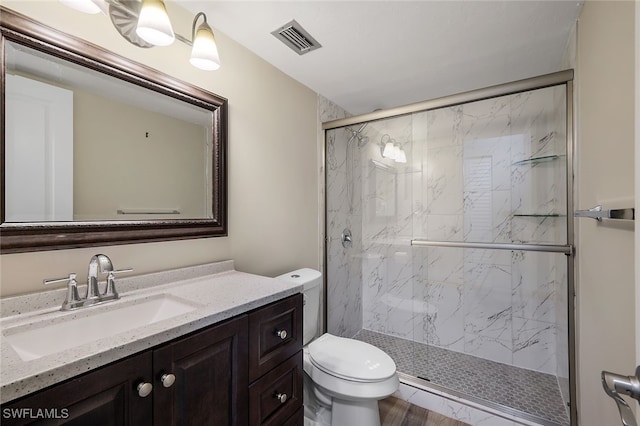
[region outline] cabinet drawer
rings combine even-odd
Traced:
[[[302,348],[302,299],[302,294],[297,294],[286,299],[270,304],[249,314],[249,381],[253,382],[285,360],[289,358]]]
[[[304,407],[300,407],[297,412],[283,423],[282,426],[304,426]]]
[[[302,406],[303,398],[303,378],[302,351],[298,353],[265,375],[259,380],[251,385],[249,389],[250,425],[281,425]]]

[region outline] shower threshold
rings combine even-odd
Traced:
[[[561,394],[557,379],[552,375],[512,366],[425,344],[362,329],[353,338],[372,344],[388,353],[396,363],[398,371],[424,380],[439,389],[450,391],[455,394],[500,410],[508,414],[513,415],[548,426],[568,426],[570,422],[567,408]]]

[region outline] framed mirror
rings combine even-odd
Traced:
[[[22,252],[117,244],[223,236],[227,234],[226,211],[226,154],[227,100],[202,89],[121,57],[92,44],[45,26],[5,8],[0,8],[0,50],[2,94],[0,119],[2,172],[0,176],[1,198],[0,244],[2,253]]]

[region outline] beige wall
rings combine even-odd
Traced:
[[[206,155],[206,127],[81,90],[75,89],[74,94],[74,220],[102,220],[182,218],[208,218],[207,188],[211,185],[205,185],[206,168],[211,166]],[[117,214],[118,209],[145,211],[159,211],[178,210],[180,215],[152,215],[123,216]]]
[[[602,1],[587,1],[578,22],[577,45],[577,162],[577,209],[589,208],[601,203],[606,207],[631,207],[634,203],[634,121],[637,113],[634,109],[635,78],[634,39],[634,2]],[[577,257],[578,397],[579,423],[585,426],[615,425],[621,422],[614,401],[604,394],[600,381],[601,369],[630,375],[635,367],[635,345],[634,234],[633,225],[601,224],[589,219],[577,219]]]
[[[201,71],[188,64],[189,48],[177,41],[172,46],[140,49],[120,38],[105,15],[85,15],[68,8],[56,1],[3,1],[2,4],[48,25],[84,39],[229,99],[229,186],[229,237],[170,242],[4,255],[0,256],[0,282],[2,295],[41,290],[43,278],[64,276],[70,272],[77,272],[82,280],[91,254],[102,252],[110,256],[116,267],[132,266],[137,274],[227,259],[235,259],[238,270],[272,276],[299,267],[319,267],[318,218],[317,98],[314,92],[285,75],[221,33],[216,34],[223,66],[216,72]],[[189,34],[192,16],[170,1],[167,5],[175,32],[184,35]],[[97,160],[95,167],[99,169],[103,164]]]

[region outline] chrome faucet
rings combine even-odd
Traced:
[[[119,270],[114,270],[112,262],[109,257],[103,254],[97,254],[91,257],[88,269],[87,285],[86,292],[84,297],[80,297],[77,287],[76,273],[71,273],[67,278],[51,279],[46,279],[42,282],[46,285],[61,282],[68,282],[67,294],[66,298],[62,305],[61,310],[72,310],[97,304],[119,299],[119,295],[116,289],[115,280],[115,274],[131,272],[133,268],[127,268]],[[107,274],[105,289],[102,293],[99,287],[99,274]]]
[[[87,289],[85,297],[86,300],[91,300],[100,299],[101,295],[98,286],[98,273],[104,273],[113,272],[113,264],[108,256],[101,254],[97,254],[91,257],[88,269],[87,285]]]

